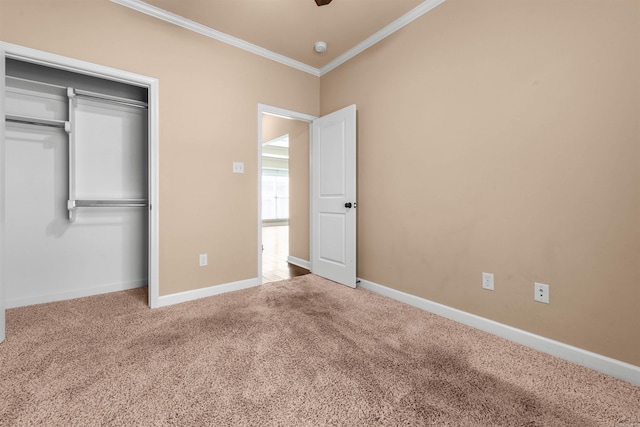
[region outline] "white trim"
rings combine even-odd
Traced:
[[[56,68],[68,71],[119,82],[140,87],[146,87],[157,79],[126,71],[81,60],[71,58],[5,42],[1,42],[5,47],[5,57],[23,61],[52,68]]]
[[[258,201],[257,214],[257,233],[258,237],[257,242],[257,274],[262,280],[263,270],[263,265],[262,258],[263,254],[262,233],[263,224],[262,223],[262,155],[263,151],[262,136],[262,120],[264,109],[263,104],[258,104],[257,119],[257,138],[258,144],[257,157],[258,155],[257,164],[257,197]]]
[[[3,58],[10,58],[36,64],[132,85],[147,88],[148,92],[148,116],[149,124],[148,128],[149,148],[149,192],[148,196],[150,208],[149,221],[149,270],[148,274],[149,300],[150,307],[156,307],[159,294],[159,160],[159,81],[155,78],[146,76],[105,66],[4,42],[0,42],[0,52]],[[4,183],[2,182],[0,193],[0,239],[4,245]],[[0,135],[0,179],[4,180],[4,130]],[[5,87],[5,72],[3,64],[0,87],[0,104],[4,109]],[[0,310],[4,299],[4,277],[0,275]],[[3,119],[0,129],[5,129]]]
[[[319,77],[339,66],[352,58],[423,15],[447,0],[427,0],[333,60],[319,69],[227,34],[139,0],[110,0],[113,2],[153,17],[173,24],[222,42],[313,75]]]
[[[363,41],[336,58],[324,66],[319,69],[321,76],[346,62],[357,55],[415,20],[431,10],[446,0],[427,0],[422,3],[404,15],[394,21]]]
[[[595,353],[556,341],[519,329],[472,314],[375,283],[360,278],[358,286],[376,293],[475,328],[574,363],[629,382],[640,386],[640,367]]]
[[[147,279],[124,283],[101,286],[88,289],[84,289],[29,297],[6,301],[6,309],[17,308],[32,305],[66,300],[87,297],[113,292],[128,290],[147,286]]]
[[[201,288],[177,293],[163,296],[160,296],[158,300],[158,307],[162,307],[181,303],[212,296],[234,291],[241,290],[261,285],[261,280],[258,278],[253,278],[244,280]]]
[[[159,114],[159,82],[156,78],[147,85],[148,97],[148,115],[149,161],[148,165],[149,181],[148,197],[149,203],[149,208],[148,223],[150,239],[148,249],[148,278],[149,284],[148,297],[148,301],[150,308],[154,308],[158,307],[158,301],[160,293],[159,276],[160,265],[159,258],[159,242],[160,238],[159,217],[159,203],[160,199],[159,184],[160,180],[159,165],[160,165],[159,128],[160,119]]]
[[[317,117],[315,116],[286,109],[265,104],[259,103],[257,111],[257,143],[258,147],[257,154],[258,157],[257,162],[257,195],[258,199],[257,222],[258,226],[257,230],[258,238],[257,253],[258,267],[258,275],[262,278],[262,188],[262,152],[263,148],[262,137],[262,120],[263,114],[266,114],[287,119],[298,120],[308,122],[310,127],[310,144],[311,142],[311,124]]]
[[[5,270],[4,266],[5,250],[5,169],[3,166],[5,163],[5,89],[6,74],[5,65],[6,48],[4,43],[0,42],[0,344],[6,339],[5,318],[5,301],[4,280]]]
[[[260,116],[262,113],[270,115],[287,119],[303,121],[307,122],[311,122],[319,117],[312,115],[298,112],[286,109],[265,104],[259,103],[258,106]],[[261,140],[261,134],[260,137]]]
[[[287,258],[287,262],[290,264],[310,270],[311,269],[311,265],[310,261],[305,260],[295,257],[289,255]]]
[[[205,36],[222,42],[247,51],[252,53],[316,76],[320,75],[318,69],[298,61],[227,34],[149,4],[139,0],[110,0],[113,2],[167,22],[184,28]]]

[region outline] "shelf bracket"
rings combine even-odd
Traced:
[[[69,221],[74,222],[76,218],[75,204],[76,192],[76,182],[75,184],[76,172],[75,133],[75,114],[76,96],[74,88],[68,86],[67,90],[68,104],[68,120],[65,124],[65,130],[68,135],[68,201],[68,205]]]

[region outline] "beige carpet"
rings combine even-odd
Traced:
[[[363,290],[353,290],[311,275],[156,310],[147,309],[144,289],[17,309],[7,310],[7,341],[0,345],[0,425],[89,426],[133,425],[236,426],[401,426],[440,425],[463,426],[640,426],[640,387],[586,369]]]

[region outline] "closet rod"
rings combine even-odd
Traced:
[[[59,128],[65,129],[68,122],[60,120],[40,118],[28,116],[5,114],[5,120],[9,122],[29,124]]]
[[[118,200],[69,200],[69,209],[84,207],[144,207],[148,206],[148,200],[144,199],[122,199]]]
[[[66,90],[66,86],[56,85],[57,84],[47,83],[30,79],[12,76],[7,75],[6,78],[7,82],[9,82],[13,80],[15,81],[19,81],[37,85],[49,87],[59,89]]]
[[[104,94],[83,90],[78,89],[74,89],[75,95],[82,97],[96,99],[102,101],[120,104],[144,109],[148,108],[148,104],[145,102],[119,97]]]
[[[140,108],[148,108],[148,103],[143,101],[110,95],[79,89],[73,88],[74,93],[79,96],[97,99],[102,101],[118,103]],[[42,82],[30,79],[11,76],[6,76],[7,80],[12,80],[25,82],[37,85],[47,86],[53,88],[66,90],[68,87],[49,83]]]

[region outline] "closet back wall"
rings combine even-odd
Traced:
[[[10,121],[6,123],[5,212],[5,284],[6,307],[15,307],[143,286],[147,284],[148,257],[147,253],[148,227],[146,207],[92,207],[75,209],[71,222],[67,205],[68,199],[97,200],[147,199],[147,109],[80,97],[75,99],[72,132],[74,136],[74,164],[69,162],[70,139],[63,128]],[[75,74],[8,60],[5,104],[6,114],[64,121],[69,120],[69,103],[66,86],[131,99],[147,97],[140,89]],[[71,176],[75,187],[75,197],[69,193],[69,181]]]
[[[257,240],[256,225],[258,220],[257,129],[256,111],[258,102],[315,115],[319,113],[319,78],[140,13],[106,0],[45,2],[34,0],[2,0],[0,4],[0,40],[149,76],[159,79],[159,196],[160,296],[248,279],[257,278]],[[232,161],[244,161],[245,174],[232,174]],[[202,253],[208,253],[209,266],[199,268],[197,256]]]

